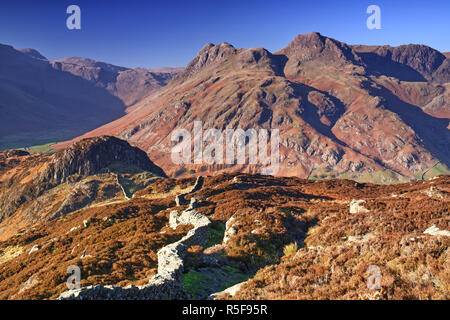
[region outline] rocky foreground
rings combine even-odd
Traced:
[[[196,178],[170,179],[139,150],[115,138],[102,137],[82,141],[65,151],[51,155],[31,155],[25,152],[11,151],[0,153],[0,180],[2,212],[0,219],[0,299],[314,299],[450,299],[450,272],[449,257],[450,231],[450,176],[441,176],[430,180],[394,185],[379,185],[343,180],[326,180],[318,181],[234,173]],[[68,266],[78,266],[81,270],[81,289],[69,290],[66,285]],[[102,150],[108,157],[96,156],[93,150]]]

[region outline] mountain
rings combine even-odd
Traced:
[[[23,118],[44,125],[57,112],[62,120],[69,105],[75,118],[66,122],[70,129],[81,123],[94,124],[84,119],[86,115],[102,117],[116,109],[127,114],[77,138],[57,145],[49,154],[16,149],[0,151],[0,299],[366,299],[375,300],[410,299],[449,300],[449,204],[450,200],[449,153],[450,84],[448,80],[448,57],[422,44],[396,47],[351,45],[314,33],[296,36],[285,48],[273,53],[263,48],[238,49],[227,43],[216,45],[209,42],[183,70],[168,68],[157,70],[128,69],[83,58],[70,58],[51,62],[34,50],[0,46],[0,108],[13,119],[14,112],[24,111]],[[196,121],[201,121],[204,129],[278,129],[280,133],[280,169],[276,175],[260,175],[261,164],[222,165],[206,163],[175,165],[171,159],[172,133],[176,128],[191,131]],[[81,289],[67,289],[68,271],[79,268]]]
[[[117,66],[85,58],[73,57],[50,61],[54,68],[80,77],[93,83],[98,87],[104,88],[113,95],[118,97],[126,106],[130,106],[145,97],[155,92],[160,88],[166,85],[169,80],[176,74],[184,69],[180,67],[153,69],[147,69],[137,68],[131,69]]]
[[[50,61],[34,49],[18,49],[5,45],[0,45],[0,125],[0,148],[21,147],[69,139],[124,115],[126,108],[144,97],[153,93],[168,82],[181,69],[173,68],[161,70],[130,69],[82,58],[69,58],[56,61]]]
[[[159,92],[138,102],[129,113],[121,118],[85,134],[81,138],[105,134],[117,136],[144,150],[170,175],[205,174],[227,171],[260,172],[261,165],[212,165],[205,163],[192,165],[176,166],[172,163],[170,155],[173,144],[170,137],[173,130],[182,128],[192,132],[194,121],[202,121],[203,129],[279,129],[281,138],[279,175],[317,178],[337,177],[384,183],[414,179],[426,173],[448,172],[450,153],[448,146],[450,142],[449,126],[450,110],[449,58],[434,49],[421,45],[409,45],[397,47],[379,46],[352,46],[316,33],[299,35],[284,48],[274,54],[263,48],[238,49],[227,43],[205,45],[194,59]]]
[[[34,58],[40,60],[49,60],[41,54],[41,53],[34,49],[30,48],[24,48],[22,49],[17,49],[17,51],[19,51],[27,55],[32,58]]]

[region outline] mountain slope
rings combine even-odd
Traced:
[[[117,120],[88,133],[84,137],[106,134],[116,135],[143,149],[169,174],[184,174],[195,171],[204,173],[234,170],[249,172],[259,172],[261,165],[197,165],[175,166],[170,159],[172,131],[180,127],[192,132],[193,121],[202,121],[204,129],[279,129],[281,138],[279,175],[293,175],[303,177],[342,177],[383,182],[407,180],[419,175],[439,161],[444,167],[449,165],[450,155],[448,148],[450,137],[448,128],[449,110],[447,75],[449,71],[448,59],[437,51],[425,46],[411,45],[394,48],[380,47],[351,46],[316,33],[298,36],[282,50],[272,53],[262,48],[238,49],[227,43],[217,45],[207,44],[182,72],[157,94],[143,100],[134,106],[132,112]]]
[[[97,86],[106,89],[107,91],[121,99],[126,106],[130,106],[145,97],[155,92],[162,87],[165,86],[172,77],[184,69],[180,67],[153,69],[149,69],[135,68],[133,69],[116,66],[102,62],[84,58],[72,57],[51,61],[52,66],[56,69],[76,75],[93,83]]]

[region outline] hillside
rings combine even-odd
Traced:
[[[131,197],[133,193],[156,179],[166,176],[164,172],[151,161],[143,151],[131,146],[126,142],[113,137],[98,137],[78,142],[65,150],[50,155],[32,154],[22,151],[6,151],[0,152],[0,240],[6,239],[13,234],[26,230],[37,223],[54,219],[76,210],[104,201]]]
[[[141,148],[170,175],[205,174],[236,171],[251,173],[260,173],[261,165],[194,164],[175,167],[171,161],[172,131],[182,128],[192,132],[194,121],[201,121],[204,129],[279,129],[280,133],[280,168],[276,175],[316,178],[337,177],[382,183],[403,182],[420,177],[438,163],[447,174],[450,159],[449,108],[449,59],[439,52],[423,45],[410,45],[397,47],[377,46],[352,46],[316,33],[299,35],[284,48],[274,54],[263,48],[238,49],[227,43],[205,45],[195,58],[159,92],[142,100],[124,117],[85,134],[81,138],[105,134],[117,136]],[[67,143],[55,147],[65,147]]]
[[[326,180],[322,181],[243,174],[223,174],[211,177],[174,179],[161,177],[163,173],[146,158],[144,153],[115,138],[103,137],[81,141],[65,151],[51,155],[30,155],[23,151],[0,152],[0,184],[3,200],[18,198],[10,204],[18,207],[2,218],[0,226],[0,299],[55,299],[59,297],[95,299],[157,299],[166,297],[152,290],[167,283],[158,281],[176,268],[169,284],[171,297],[201,299],[211,298],[276,299],[448,299],[450,294],[448,267],[450,181],[448,175],[430,180],[394,185],[365,184],[347,180]],[[67,266],[78,265],[82,273],[81,290],[66,291]],[[380,289],[367,287],[369,266],[377,266],[381,273]],[[177,245],[195,235],[189,245]],[[208,222],[202,226],[195,226],[199,218]],[[177,252],[181,256],[178,263],[172,255]],[[238,284],[235,290],[222,291]],[[47,183],[33,184],[43,178]]]

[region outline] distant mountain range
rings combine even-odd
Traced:
[[[50,61],[34,49],[18,49],[5,45],[0,45],[0,149],[21,147],[53,141],[60,141],[74,137],[124,115],[126,108],[163,86],[178,72],[184,68],[163,68],[154,70],[125,68],[84,58],[68,58],[55,61]]]
[[[279,129],[281,137],[281,163],[279,175],[319,178],[330,177],[352,178],[367,181],[383,182],[402,181],[420,177],[432,167],[440,172],[447,172],[450,159],[450,140],[449,129],[450,107],[450,60],[440,52],[424,45],[406,45],[397,47],[349,45],[316,33],[299,35],[282,50],[272,53],[263,48],[238,49],[227,43],[206,45],[192,61],[163,88],[157,93],[139,101],[127,115],[82,136],[87,137],[105,134],[118,136],[145,150],[155,162],[169,174],[204,173],[239,170],[246,172],[259,172],[258,166],[191,165],[181,168],[173,165],[170,159],[171,133],[176,128],[192,129],[194,120],[201,120],[205,129],[252,128]]]

